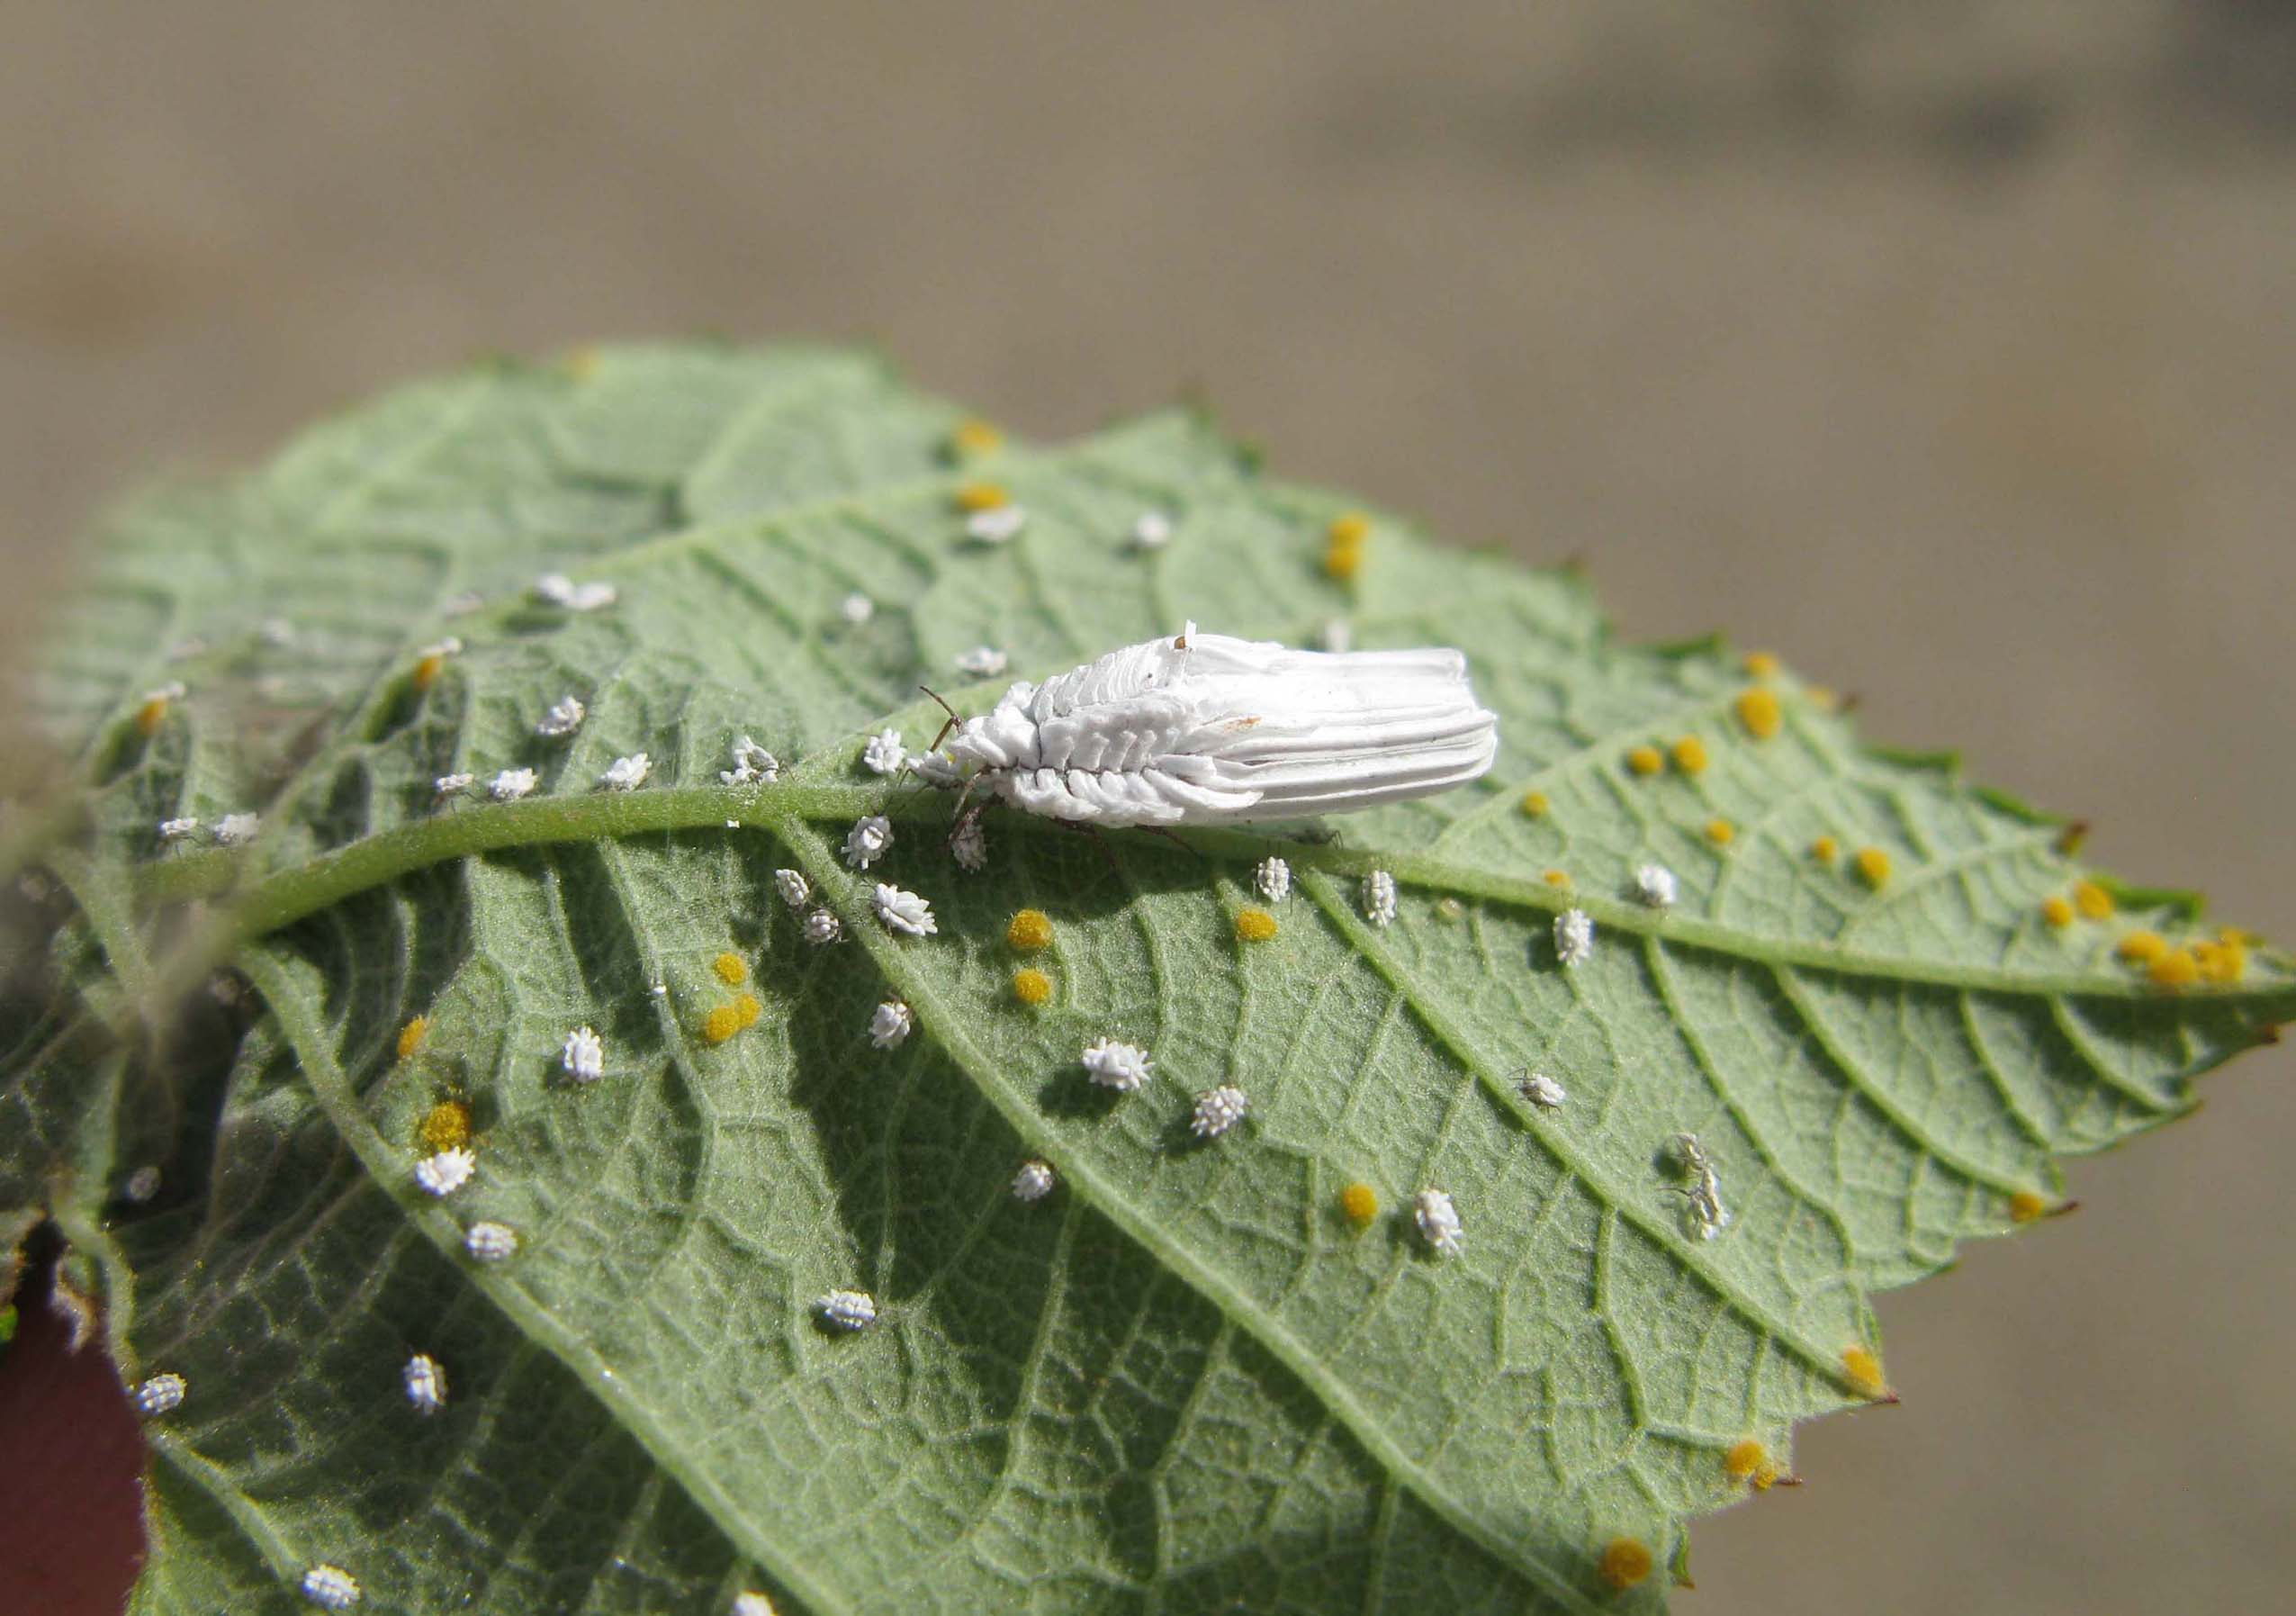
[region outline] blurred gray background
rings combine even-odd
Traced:
[[[607,336],[710,332],[870,339],[919,379],[1032,435],[1067,435],[1196,389],[1274,465],[1540,559],[1580,555],[1626,635],[1678,637],[1719,625],[1862,698],[1869,733],[1895,744],[1961,745],[1976,776],[2093,821],[2097,861],[2137,878],[2206,888],[2224,917],[2296,939],[2289,696],[2296,580],[2296,7],[2269,0],[1549,0],[1544,5],[821,7],[0,4],[0,630],[17,646],[95,508],[155,472],[246,464],[311,419],[411,373]],[[1958,1273],[1881,1299],[1890,1373],[1906,1404],[1805,1430],[1799,1492],[1774,1493],[1697,1529],[1691,1611],[2035,1612],[2284,1608],[2296,1577],[2291,1056],[2273,1051],[2213,1079],[2202,1115],[2070,1173],[2083,1212],[1970,1251]]]

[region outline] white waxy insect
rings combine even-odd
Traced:
[[[184,700],[187,694],[187,688],[182,681],[173,681],[144,692],[140,700],[140,704],[164,703]],[[201,641],[194,651],[183,652],[179,649],[179,655],[198,655],[206,649],[204,643]]]
[[[148,1164],[138,1169],[127,1178],[122,1193],[131,1203],[146,1204],[157,1196],[161,1187],[162,1179],[160,1169],[155,1165]]]
[[[557,699],[535,725],[535,735],[544,738],[562,738],[574,734],[585,719],[587,709],[580,699],[571,692]]]
[[[649,754],[643,752],[617,758],[599,777],[599,783],[604,789],[618,791],[627,791],[636,789],[650,776],[652,766]]]
[[[889,932],[914,936],[934,934],[939,929],[929,901],[919,895],[888,884],[879,883],[875,886],[872,897],[872,907],[878,920]]]
[[[768,1595],[761,1591],[749,1590],[737,1594],[733,1604],[731,1616],[776,1616],[774,1608]]]
[[[1028,520],[1025,507],[1013,503],[1005,503],[973,512],[966,521],[967,537],[978,543],[999,546],[1008,542],[1022,529]]]
[[[779,765],[777,757],[744,733],[734,744],[731,750],[732,769],[719,771],[720,781],[727,787],[772,782],[778,778]]]
[[[1016,1172],[1011,1185],[1011,1192],[1015,1198],[1026,1204],[1032,1204],[1042,1199],[1051,1192],[1057,1182],[1056,1173],[1050,1165],[1040,1159],[1030,1159]]]
[[[497,801],[511,801],[525,798],[535,790],[538,781],[536,772],[532,768],[521,768],[499,772],[489,784],[489,795]]]
[[[774,871],[773,880],[779,897],[792,909],[801,908],[809,901],[811,895],[810,886],[804,875],[794,869],[781,868]]]
[[[883,816],[870,816],[859,820],[851,827],[843,844],[842,855],[849,865],[857,870],[865,870],[885,854],[894,843],[895,835],[888,818]]]
[[[213,834],[217,842],[227,846],[245,844],[255,837],[260,827],[260,816],[256,812],[243,811],[224,816],[216,825]]]
[[[362,1592],[357,1580],[343,1568],[329,1564],[317,1564],[307,1568],[301,1580],[300,1589],[304,1598],[315,1607],[333,1612],[347,1610],[361,1602]]]
[[[535,584],[535,593],[545,601],[577,612],[590,612],[613,605],[619,596],[615,585],[598,582],[577,583],[564,573],[552,573],[542,576]]]
[[[914,1015],[904,1001],[892,1000],[879,1003],[873,1012],[868,1034],[873,1045],[881,1050],[896,1048],[906,1040],[914,1028]]]
[[[1437,1187],[1419,1190],[1414,1198],[1414,1216],[1419,1232],[1435,1252],[1443,1256],[1457,1256],[1463,1250],[1463,1225],[1453,1199],[1447,1192]]]
[[[183,1377],[172,1372],[164,1372],[147,1378],[135,1388],[131,1399],[137,1413],[147,1417],[166,1414],[182,1404],[187,1393],[187,1384]]]
[[[436,797],[442,799],[458,795],[471,789],[476,782],[476,775],[471,772],[455,772],[437,777],[434,781],[434,792]]]
[[[585,1025],[567,1033],[562,1047],[561,1066],[565,1074],[576,1082],[588,1083],[599,1080],[604,1075],[604,1046],[602,1039],[590,1026]]]
[[[1635,894],[1642,903],[1654,908],[1669,907],[1676,902],[1679,895],[1679,881],[1674,872],[1659,863],[1643,863],[1634,871]]]
[[[1094,1083],[1124,1093],[1137,1091],[1153,1073],[1153,1061],[1147,1052],[1136,1045],[1103,1037],[1084,1050],[1080,1060]]]
[[[1670,1187],[1671,1192],[1684,1196],[1690,1229],[1700,1240],[1712,1240],[1732,1223],[1732,1215],[1721,1200],[1718,1177],[1711,1157],[1696,1134],[1685,1132],[1675,1134],[1671,1142],[1672,1151],[1690,1182],[1687,1187]]]
[[[1031,814],[1100,826],[1211,824],[1302,818],[1431,794],[1481,776],[1496,755],[1496,716],[1475,704],[1463,654],[1450,648],[1327,655],[1193,631],[1121,648],[1042,683],[1015,682],[988,714],[963,721],[940,751],[912,760],[923,779],[944,787],[982,786]]]
[[[1258,893],[1267,901],[1273,903],[1282,902],[1288,897],[1292,884],[1292,872],[1288,862],[1281,857],[1270,855],[1260,862],[1254,870],[1254,885]]]
[[[1249,1101],[1246,1092],[1236,1087],[1223,1085],[1197,1095],[1191,1124],[1193,1132],[1200,1138],[1220,1137],[1248,1114]]]
[[[954,660],[959,671],[978,677],[994,677],[1004,673],[1009,664],[1009,658],[1005,651],[982,644],[961,654]]]
[[[1534,1070],[1526,1074],[1518,1084],[1518,1090],[1526,1100],[1544,1110],[1556,1110],[1567,1102],[1567,1092],[1560,1083],[1545,1074]]]
[[[194,817],[181,817],[162,820],[158,826],[158,838],[164,844],[171,844],[184,840],[196,834],[200,827],[200,820]]]
[[[1594,925],[1590,916],[1581,910],[1572,907],[1557,916],[1553,923],[1553,941],[1557,961],[1565,968],[1577,966],[1591,956],[1594,942]]]
[[[840,614],[848,624],[856,627],[867,624],[874,615],[875,604],[866,593],[855,591],[845,596],[840,603]]]
[[[443,1197],[465,1185],[473,1175],[476,1164],[475,1154],[464,1147],[455,1147],[438,1151],[419,1161],[412,1171],[419,1187],[435,1197]]]
[[[816,907],[806,914],[802,924],[802,935],[808,944],[819,946],[837,942],[843,935],[842,922],[834,913],[824,907]]]
[[[959,824],[950,838],[950,853],[959,867],[968,871],[977,871],[985,867],[987,856],[985,833],[977,816],[967,816]]]
[[[479,1261],[491,1263],[505,1260],[516,1253],[519,1241],[515,1230],[499,1222],[483,1221],[471,1225],[466,1232],[464,1240],[465,1252]]]
[[[888,727],[868,737],[860,755],[861,763],[870,772],[881,775],[894,774],[902,767],[906,756],[905,746],[898,728]]]
[[[459,637],[449,636],[441,640],[421,647],[418,654],[419,657],[426,660],[435,658],[442,660],[461,655],[464,648],[464,643]]]
[[[402,1382],[406,1396],[417,1413],[427,1418],[443,1410],[447,1399],[446,1373],[437,1359],[427,1354],[417,1354],[409,1359],[402,1368]]]
[[[1397,913],[1397,889],[1392,874],[1383,870],[1373,870],[1364,877],[1361,885],[1361,902],[1365,916],[1375,926],[1385,927],[1393,922]]]
[[[1142,514],[1135,522],[1130,534],[1130,541],[1134,547],[1146,551],[1160,550],[1168,545],[1173,534],[1173,524],[1169,515],[1160,510],[1151,510]]]
[[[833,1289],[818,1299],[815,1305],[824,1322],[838,1329],[857,1332],[873,1324],[878,1317],[878,1309],[873,1297],[867,1293],[851,1289]]]

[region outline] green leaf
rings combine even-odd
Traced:
[[[52,1217],[96,1268],[122,1374],[181,1373],[190,1395],[153,1422],[153,1544],[138,1611],[291,1610],[305,1566],[340,1565],[383,1610],[719,1611],[755,1587],[788,1610],[1655,1610],[1689,1520],[1789,1467],[1796,1422],[1883,1395],[1869,1297],[2059,1202],[2057,1164],[2186,1110],[2192,1080],[2296,1011],[2289,959],[2205,932],[2183,898],[2100,884],[2066,925],[2043,913],[2083,881],[2059,826],[1929,761],[1868,750],[1816,691],[1708,645],[1619,646],[1575,578],[1439,547],[1381,518],[1351,582],[1323,567],[1337,498],[1271,482],[1196,418],[1163,415],[1066,448],[951,449],[959,415],[850,354],[623,349],[418,385],[311,435],[252,478],[153,496],[120,518],[41,666],[41,712],[79,783],[27,836],[53,883],[9,961],[0,1106],[0,1221]],[[922,748],[941,719],[920,683],[975,711],[1000,691],[954,671],[982,643],[1038,678],[1188,620],[1250,637],[1462,646],[1502,729],[1500,765],[1479,786],[1293,833],[1084,835],[995,809],[984,872],[951,862],[949,799],[865,772],[861,738],[889,722]],[[411,1176],[442,1101],[468,1108],[479,1168],[467,1188],[434,1201]],[[1121,1100],[1088,1082],[1078,1052],[1103,1034],[1148,1046],[1157,1075]],[[1277,851],[1299,875],[1270,941],[1238,940],[1254,862]],[[1030,512],[1009,546],[968,543],[957,492],[993,480]],[[1703,1141],[1732,1220],[1706,1240],[1685,1200],[1679,1132]],[[158,847],[158,821],[257,809],[248,845]],[[807,947],[772,875],[797,869],[843,923],[843,942]],[[527,800],[437,799],[437,777],[527,766],[542,783]],[[2138,930],[2192,950],[2200,980],[2171,989],[2116,952]],[[1464,1250],[1440,1258],[1411,1226],[1412,1195],[1436,1186],[1457,1201]],[[932,899],[938,934],[896,937],[869,908],[879,877]],[[1217,1142],[1191,1136],[1192,1094],[1225,1082],[1249,1093],[1250,1118]],[[547,569],[616,586],[611,608],[570,613],[532,592]],[[857,817],[886,812],[896,844],[864,878],[838,852]],[[447,1406],[419,1418],[400,1384],[412,1353],[446,1367]],[[833,1287],[875,1296],[873,1329],[825,1330],[814,1303]],[[783,760],[772,784],[721,784],[743,733]],[[559,1050],[578,1025],[603,1036],[605,1078],[570,1082]],[[1574,905],[1595,921],[1593,957],[1562,969],[1551,928]],[[1647,1547],[1657,1572],[1622,1593],[1603,1575],[1615,1540]],[[1356,883],[1383,868],[1402,888],[1393,925],[1366,919]],[[518,1232],[513,1258],[476,1263],[462,1238],[482,1218]],[[888,1052],[866,1035],[882,999],[911,1007],[917,1034]],[[1656,861],[1681,879],[1672,908],[1635,903],[1632,871]],[[1052,945],[1023,957],[1005,938],[1023,906],[1052,917]],[[1637,773],[1629,754],[1688,737],[1707,761]],[[570,692],[589,715],[570,738],[537,737],[536,718]],[[1030,1157],[1054,1164],[1058,1187],[1034,1205],[1007,1188]],[[615,758],[646,752],[653,776],[634,792],[596,788]],[[1148,509],[1174,517],[1168,549],[1127,541]],[[1517,1086],[1536,1070],[1569,1091],[1543,1111]],[[1360,1183],[1381,1210],[1359,1231],[1339,1197]],[[183,989],[221,961],[230,1004]],[[1014,996],[1024,964],[1052,983],[1040,1007]]]

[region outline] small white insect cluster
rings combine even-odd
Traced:
[[[434,793],[441,799],[459,795],[470,790],[476,782],[476,774],[459,772],[437,777],[434,781]]]
[[[1196,1137],[1209,1139],[1220,1137],[1247,1115],[1249,1106],[1248,1097],[1240,1088],[1224,1085],[1197,1095],[1191,1124]]]
[[[845,596],[840,603],[840,614],[848,624],[854,627],[865,626],[874,616],[875,603],[865,592],[854,591]]]
[[[578,613],[587,613],[613,605],[619,596],[616,586],[601,582],[577,583],[563,573],[545,573],[536,582],[534,593],[545,602]]]
[[[858,820],[850,829],[843,844],[842,856],[851,867],[857,870],[867,870],[887,852],[895,841],[895,834],[887,817],[878,814]]]
[[[1139,515],[1131,530],[1130,540],[1135,548],[1151,552],[1162,549],[1169,544],[1173,532],[1173,524],[1169,515],[1160,510],[1152,510]]]
[[[516,1230],[498,1222],[484,1221],[471,1225],[465,1233],[464,1243],[466,1252],[476,1260],[489,1263],[505,1260],[516,1253],[518,1243]]]
[[[745,733],[739,736],[731,748],[732,769],[719,771],[720,782],[728,787],[772,782],[778,779],[779,764],[776,756]]]
[[[1271,903],[1280,903],[1288,897],[1292,885],[1292,872],[1288,862],[1281,857],[1271,855],[1262,860],[1256,867],[1253,877],[1255,888],[1264,899]]]
[[[920,895],[892,885],[879,883],[875,886],[872,898],[872,907],[878,918],[887,930],[900,934],[917,936],[934,934],[938,930],[937,922],[932,912],[930,902]]]
[[[861,754],[861,762],[868,770],[879,775],[890,775],[899,771],[906,758],[906,748],[898,728],[888,727],[868,737]]]
[[[1696,1134],[1685,1132],[1675,1134],[1671,1142],[1674,1155],[1690,1181],[1688,1187],[1674,1190],[1685,1197],[1691,1231],[1701,1240],[1712,1240],[1732,1222],[1732,1215],[1721,1201],[1718,1178],[1710,1155]]]
[[[652,767],[649,754],[642,753],[617,757],[600,776],[599,784],[607,790],[619,791],[632,790],[642,785],[650,775]]]
[[[454,1147],[436,1153],[419,1161],[412,1171],[418,1187],[435,1197],[443,1197],[465,1185],[474,1174],[476,1157],[468,1148]]]
[[[172,1372],[164,1372],[148,1377],[134,1389],[131,1401],[138,1413],[148,1417],[167,1413],[182,1404],[187,1393],[187,1383],[182,1376]]]
[[[1052,1166],[1040,1159],[1030,1159],[1017,1170],[1012,1182],[1011,1192],[1017,1200],[1026,1204],[1032,1204],[1044,1198],[1055,1187],[1057,1178]]]
[[[1025,508],[1016,503],[1004,503],[972,512],[966,521],[966,531],[968,537],[980,544],[1002,546],[1022,532],[1028,519]]]
[[[961,654],[954,660],[959,671],[978,677],[995,677],[1006,672],[1009,659],[1005,651],[982,644]]]
[[[877,1305],[869,1294],[856,1290],[833,1288],[816,1301],[815,1309],[822,1320],[832,1327],[847,1332],[859,1332],[873,1324],[878,1319]]]
[[[1136,1045],[1103,1037],[1082,1052],[1081,1061],[1094,1083],[1125,1094],[1139,1090],[1148,1080],[1153,1072],[1153,1061],[1148,1052]]]
[[[538,781],[536,771],[528,766],[499,772],[489,784],[489,795],[497,801],[511,801],[525,798],[535,790]]]
[[[978,815],[968,815],[963,818],[950,836],[949,845],[951,857],[959,868],[969,872],[977,871],[985,867],[987,856],[986,839]]]
[[[834,913],[824,907],[815,907],[805,916],[801,927],[803,938],[811,946],[824,946],[839,941],[843,934],[842,922]]]
[[[1426,1188],[1414,1196],[1414,1215],[1419,1233],[1437,1254],[1447,1257],[1459,1255],[1463,1249],[1463,1224],[1451,1196],[1440,1188]]]
[[[317,1564],[306,1569],[299,1585],[302,1595],[313,1606],[331,1611],[340,1611],[356,1606],[361,1600],[362,1593],[359,1584],[347,1571],[330,1564]]]
[[[1594,925],[1591,917],[1581,910],[1571,907],[1555,917],[1553,929],[1554,947],[1558,963],[1566,968],[1575,967],[1591,956],[1594,943]]]
[[[181,817],[165,819],[159,822],[158,828],[158,838],[164,844],[173,844],[188,838],[196,834],[200,827],[200,820],[194,817]]]
[[[604,1076],[604,1045],[601,1037],[585,1024],[566,1034],[561,1051],[561,1067],[566,1075],[578,1083],[595,1082]]]
[[[1397,887],[1391,873],[1383,870],[1374,870],[1364,877],[1362,883],[1361,900],[1365,916],[1374,925],[1384,927],[1392,923],[1397,915]]]
[[[217,824],[214,830],[215,841],[225,846],[240,845],[253,840],[261,826],[259,815],[251,811],[227,814]]]
[[[1543,1110],[1557,1110],[1567,1102],[1567,1092],[1559,1082],[1544,1073],[1534,1070],[1527,1073],[1519,1082],[1518,1090],[1526,1100]]]
[[[581,700],[571,692],[563,696],[549,708],[535,726],[535,734],[542,738],[555,739],[571,736],[578,730],[586,718],[587,710]]]
[[[775,1611],[768,1595],[761,1591],[749,1590],[736,1595],[732,1609],[732,1616],[775,1616]]]
[[[897,1047],[906,1040],[914,1028],[914,1016],[906,1003],[889,999],[877,1006],[870,1021],[869,1034],[872,1044],[878,1049],[887,1050]]]
[[[1677,901],[1679,888],[1678,879],[1671,871],[1658,863],[1643,863],[1634,871],[1635,895],[1644,905],[1655,908],[1669,907]]]
[[[416,1354],[403,1366],[402,1381],[406,1396],[416,1413],[425,1418],[434,1415],[444,1409],[447,1397],[446,1371],[437,1359],[428,1354]]]
[[[811,898],[810,885],[801,872],[790,868],[780,868],[774,871],[773,880],[777,892],[786,905],[793,909],[802,908]]]

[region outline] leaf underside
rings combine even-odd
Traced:
[[[98,1269],[122,1374],[181,1373],[185,1404],[152,1421],[151,1548],[138,1611],[293,1610],[306,1566],[341,1565],[385,1611],[718,1611],[754,1587],[785,1611],[1653,1611],[1695,1516],[1747,1494],[1748,1438],[1787,1472],[1795,1422],[1881,1395],[1868,1297],[2057,1203],[2058,1157],[2101,1149],[2190,1106],[2189,1083],[2296,1008],[2290,961],[2262,946],[2177,992],[2118,956],[2132,931],[2193,936],[2189,901],[2119,888],[2115,914],[2043,917],[2078,881],[2061,825],[1962,783],[1949,763],[1882,756],[1790,673],[1751,674],[1721,646],[1621,647],[1574,578],[1443,548],[1378,519],[1350,582],[1325,569],[1337,498],[1271,482],[1193,416],[1154,417],[1067,448],[951,449],[959,415],[851,353],[644,347],[417,385],[315,431],[246,480],[159,493],[122,513],[38,671],[37,705],[80,785],[61,841],[21,835],[53,889],[11,949],[0,1101],[0,1223],[52,1216]],[[1357,646],[1459,645],[1502,729],[1500,764],[1480,786],[1302,830],[1089,837],[992,809],[985,871],[951,862],[949,799],[863,771],[861,738],[889,722],[920,749],[939,723],[920,683],[977,712],[1003,688],[953,671],[980,644],[1035,679],[1193,618],[1219,632],[1310,645],[1341,621]],[[443,1202],[413,1183],[424,1118],[446,1098],[471,1110],[477,1176]],[[1274,845],[1298,875],[1270,941],[1238,941],[1253,863]],[[158,820],[258,808],[264,829],[247,847],[157,847]],[[1103,1035],[1151,1050],[1156,1077],[1122,1099],[1088,1082],[1077,1052]],[[1708,1241],[1690,1214],[1675,1133],[1703,1141],[1733,1221]],[[1009,545],[968,542],[957,490],[989,480],[1029,512]],[[895,936],[869,909],[878,879],[928,897],[938,934]],[[1250,1095],[1249,1119],[1214,1142],[1189,1133],[1193,1093],[1226,1082]],[[1438,1256],[1412,1226],[1411,1196],[1436,1186],[1456,1201],[1464,1250]],[[846,935],[810,948],[772,873],[803,872]],[[617,586],[611,608],[568,613],[531,593],[545,570]],[[866,876],[838,855],[855,817],[887,811],[897,840]],[[419,1418],[399,1383],[413,1352],[446,1366],[448,1405]],[[826,1331],[813,1305],[833,1287],[872,1294],[875,1328]],[[720,784],[745,732],[783,760],[772,785]],[[560,1045],[581,1024],[603,1035],[606,1077],[570,1083]],[[1562,967],[1551,927],[1573,905],[1595,919],[1592,958]],[[518,1232],[510,1260],[473,1263],[462,1232],[482,1218]],[[1607,1546],[1646,1546],[1658,1569],[1623,1592],[1604,1578]],[[1401,886],[1392,925],[1366,919],[1356,883],[1383,867]],[[866,1033],[881,1000],[911,1007],[916,1035],[880,1051]],[[1707,763],[1636,772],[1629,753],[1689,736]],[[1052,917],[1051,947],[1017,955],[1005,924],[1023,906]],[[646,752],[653,777],[628,794],[595,789],[614,758]],[[571,738],[537,737],[541,712],[572,692],[589,716]],[[1672,908],[1632,901],[1643,862],[1680,878]],[[541,779],[527,801],[488,801],[483,781],[521,765]],[[214,962],[246,996],[172,1008]],[[1778,700],[1777,733],[1750,732],[1739,700],[1758,684]],[[708,1017],[747,991],[762,1014],[719,1043]],[[1059,1175],[1035,1205],[1007,1188],[1029,1157]],[[1148,510],[1173,518],[1168,547],[1130,544]],[[1568,1089],[1548,1112],[1517,1088],[1532,1070]],[[482,789],[439,807],[433,780],[462,771]],[[1361,1183],[1380,1209],[1359,1231],[1339,1196]],[[454,634],[464,646],[420,681],[421,647]],[[1040,1007],[1014,997],[1021,965],[1051,980]],[[189,688],[154,721],[142,696],[174,679]]]

